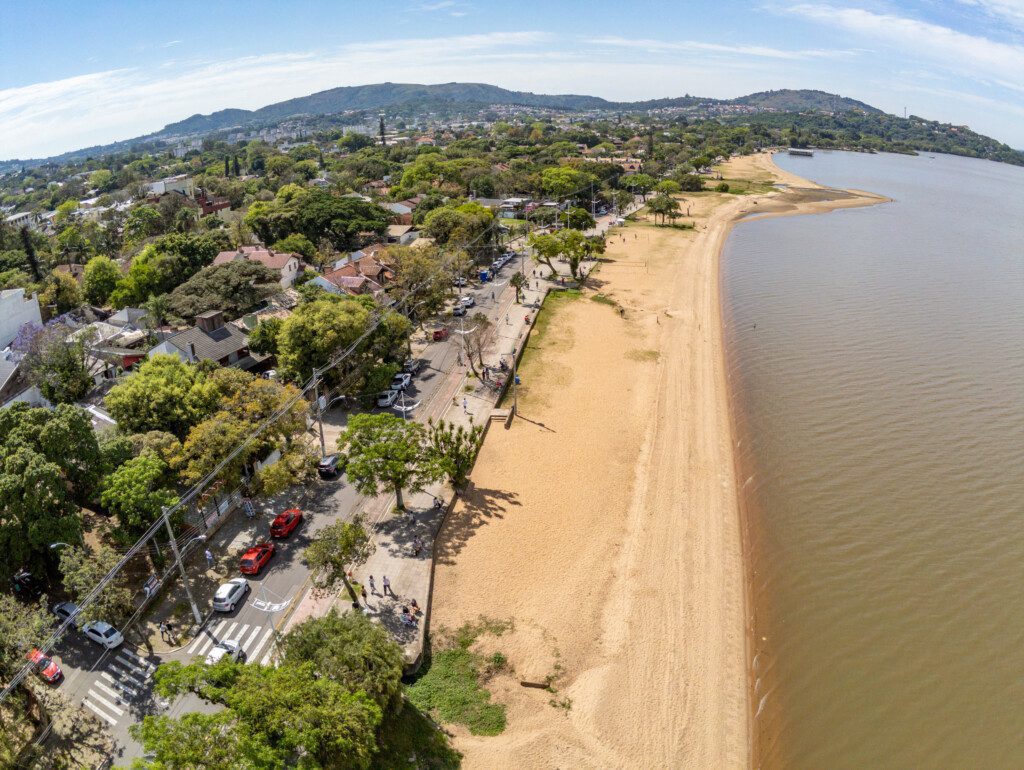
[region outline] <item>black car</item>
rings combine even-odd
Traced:
[[[412,375],[418,374],[423,369],[423,361],[420,359],[408,359],[402,363],[402,372]]]
[[[341,463],[341,456],[338,454],[332,454],[322,458],[318,465],[318,474],[324,479],[336,477],[340,471]]]

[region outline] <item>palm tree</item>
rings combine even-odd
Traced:
[[[148,300],[143,304],[143,308],[147,311],[149,322],[156,331],[159,340],[163,342],[163,333],[161,328],[168,312],[168,300],[166,295],[151,295]]]

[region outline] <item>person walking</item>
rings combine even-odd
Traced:
[[[165,627],[167,636],[167,642],[170,644],[174,644],[175,639],[174,634],[173,624],[169,621],[165,623]]]
[[[506,314],[506,324],[509,325],[510,325],[510,319],[508,314]]]
[[[368,601],[368,595],[365,586],[364,586],[362,587],[361,588],[361,595],[363,602],[364,605],[367,605]]]
[[[213,554],[208,547],[205,551],[205,556],[208,566],[211,570],[215,564],[215,560]]]
[[[374,577],[371,574],[368,579],[368,583],[370,588],[370,592],[374,595],[378,595],[377,594]]]
[[[464,413],[468,413],[468,403],[466,398],[464,397],[462,401],[462,405],[463,407]]]
[[[159,631],[162,641],[166,641],[166,625],[162,620],[159,624]]]
[[[391,583],[388,577],[385,575],[382,580],[383,595],[387,596],[389,593],[393,598],[397,598],[391,588]]]

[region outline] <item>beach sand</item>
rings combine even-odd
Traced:
[[[481,651],[501,650],[515,670],[488,683],[495,700],[508,705],[508,728],[498,737],[479,737],[452,726],[467,768],[746,767],[751,763],[749,653],[743,535],[737,493],[719,301],[719,254],[734,221],[752,213],[771,216],[874,203],[880,199],[827,190],[777,169],[766,154],[730,160],[723,172],[727,178],[773,179],[789,185],[789,190],[746,196],[707,194],[686,199],[696,230],[656,228],[651,221],[632,224],[609,238],[607,255],[580,299],[559,301],[521,368],[520,414],[509,430],[492,427],[474,469],[469,490],[447,520],[438,547],[431,626],[453,628],[482,616],[514,620],[515,630],[480,642]],[[520,680],[542,681],[552,675],[556,694],[520,686]]]

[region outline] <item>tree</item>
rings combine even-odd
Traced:
[[[336,142],[340,148],[350,152],[354,152],[367,147],[372,147],[375,143],[372,137],[356,132],[346,132],[344,136]]]
[[[208,385],[206,377],[198,367],[184,362],[175,355],[154,355],[143,362],[135,372],[112,388],[105,397],[105,405],[122,430],[131,434],[156,430],[171,433],[180,438],[185,436],[189,429],[214,411],[217,401],[217,393]]]
[[[338,437],[338,445],[347,457],[347,476],[361,495],[379,495],[384,487],[390,486],[395,493],[397,506],[404,510],[403,490],[416,493],[437,476],[436,469],[432,467],[425,452],[425,430],[421,424],[383,413],[354,415],[349,420],[347,429]]]
[[[172,316],[188,321],[209,310],[222,310],[230,321],[255,308],[263,299],[280,290],[279,275],[273,270],[258,262],[246,260],[234,260],[224,264],[205,267],[171,292],[168,298],[167,309]]]
[[[565,218],[567,227],[583,231],[595,227],[596,223],[594,219],[586,209],[579,207],[573,207],[568,210]]]
[[[681,185],[677,182],[670,179],[659,181],[654,187],[654,191],[661,194],[672,196],[680,194],[683,191]]]
[[[148,244],[133,260],[128,272],[119,282],[109,301],[114,305],[120,307],[142,303],[152,295],[168,293],[188,279],[202,268],[211,263],[220,251],[228,248],[229,242],[225,232],[218,230],[195,235],[172,233],[164,236]]]
[[[129,727],[130,734],[142,744],[146,751],[148,758],[136,760],[132,767],[156,770],[224,770],[228,768],[240,770],[283,770],[286,766],[283,758],[263,740],[258,731],[254,734],[240,726],[237,716],[228,710],[211,714],[188,711],[178,718],[146,715],[142,721]]]
[[[612,195],[613,203],[620,213],[625,211],[634,201],[634,197],[633,193],[623,190],[615,190]]]
[[[284,322],[277,337],[279,368],[285,378],[294,381],[305,381],[310,377],[314,368],[325,365],[335,353],[352,344],[367,328],[369,313],[365,305],[355,299],[326,295],[319,299],[301,304]]]
[[[100,582],[120,561],[121,554],[109,546],[101,545],[94,550],[72,545],[60,549],[59,566],[65,589],[75,602],[81,604]],[[103,620],[112,624],[117,624],[131,616],[134,610],[133,599],[133,589],[126,584],[124,573],[120,572],[93,600],[88,607],[84,607],[77,617],[78,622],[83,623],[96,620]]]
[[[230,176],[230,161],[229,156],[225,155],[224,158],[224,177]]]
[[[117,519],[127,535],[133,536],[140,534],[160,516],[164,506],[173,506],[177,501],[177,495],[166,487],[168,468],[167,463],[154,452],[146,452],[123,463],[104,480],[100,501]]]
[[[54,272],[46,280],[43,289],[38,298],[40,306],[52,308],[54,315],[61,315],[81,306],[83,302],[82,291],[77,281],[70,274],[61,272]]]
[[[23,226],[19,231],[19,235],[25,257],[34,278],[38,282],[42,281],[43,277],[37,257],[34,243],[32,241],[31,232],[27,226]]]
[[[236,154],[233,158],[233,173],[236,177],[240,176],[240,167],[239,160]]]
[[[642,173],[638,173],[623,179],[623,184],[633,191],[642,195],[644,201],[646,201],[647,195],[655,186],[657,182],[654,178],[647,174]]]
[[[395,269],[396,277],[395,284],[400,294],[407,296],[406,305],[420,322],[421,328],[424,320],[440,311],[444,304],[446,294],[451,283],[436,246],[414,248],[401,246],[387,248],[387,255]]]
[[[107,192],[114,189],[114,175],[109,169],[99,169],[91,174],[89,178],[89,184],[99,192]]]
[[[332,591],[337,588],[339,582],[344,585],[354,605],[358,603],[358,598],[348,576],[349,571],[363,564],[374,550],[374,545],[360,515],[356,515],[351,522],[339,521],[318,531],[313,541],[304,551],[304,557],[316,584],[323,590]]]
[[[516,271],[510,279],[511,284],[515,290],[516,294],[516,302],[521,303],[523,290],[529,283],[524,274]]]
[[[527,241],[528,245],[532,251],[532,258],[539,264],[545,264],[554,276],[557,272],[552,261],[560,255],[560,244],[557,238],[552,233],[534,233],[529,236]]]
[[[340,615],[333,608],[326,616],[308,619],[295,627],[278,644],[283,653],[282,665],[299,665],[311,661],[319,676],[336,681],[351,692],[365,692],[385,712],[393,712],[402,706],[401,680],[404,667],[402,650],[386,630],[361,613],[351,612]]]
[[[31,338],[23,362],[29,381],[39,389],[44,398],[55,404],[71,404],[83,398],[93,385],[88,364],[88,343],[91,336],[81,333],[72,338],[70,328],[61,323],[52,323],[37,331]]]
[[[696,174],[683,174],[676,177],[676,180],[679,184],[682,192],[695,192],[703,190],[703,178]]]
[[[483,426],[472,425],[468,428],[443,421],[435,423],[430,419],[427,439],[427,443],[433,459],[444,474],[453,488],[460,488],[465,485],[483,439]]]
[[[482,369],[484,365],[482,356],[484,349],[491,339],[493,331],[493,324],[484,313],[478,312],[466,321],[472,325],[463,336],[467,355],[467,360],[474,375],[480,377],[477,365]],[[477,359],[474,364],[474,355]]]
[[[7,682],[26,662],[25,653],[38,644],[39,640],[47,638],[52,630],[53,615],[48,611],[44,598],[35,604],[22,602],[5,592],[0,594],[0,680]]]
[[[82,287],[86,300],[94,305],[101,306],[105,304],[122,276],[119,268],[109,257],[100,255],[92,258],[85,264]]]
[[[278,338],[284,319],[273,317],[269,317],[259,321],[249,336],[249,347],[251,351],[261,355],[271,355],[276,356],[278,352]]]
[[[129,211],[124,224],[124,237],[126,244],[138,244],[150,237],[160,233],[161,216],[159,211],[153,206],[144,204],[133,208]]]
[[[678,215],[680,208],[678,201],[666,194],[657,194],[648,204],[648,210],[655,215],[656,220],[659,215],[663,225],[666,217],[674,213]]]
[[[277,252],[298,254],[307,262],[311,264],[315,263],[316,253],[316,247],[305,235],[294,233],[273,244],[272,249]]]
[[[148,299],[141,305],[147,311],[147,321],[151,329],[158,330],[162,327],[167,318],[169,310],[169,299],[167,295],[162,294],[158,295],[150,295]]]

